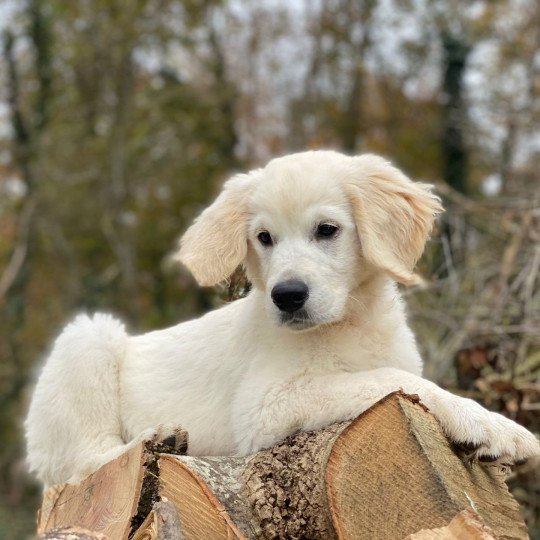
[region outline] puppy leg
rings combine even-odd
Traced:
[[[121,423],[119,405],[119,364],[125,355],[128,337],[122,324],[108,315],[96,315],[92,318],[83,315],[76,318],[59,337],[37,383],[26,422],[27,453],[30,467],[45,484],[53,484],[84,476],[98,467],[111,457],[121,453],[127,448],[121,436]]]
[[[298,430],[317,430],[334,422],[352,419],[390,393],[401,389],[407,393],[417,394],[438,420],[449,438],[459,444],[474,445],[480,458],[503,458],[511,462],[517,462],[540,453],[540,444],[533,435],[521,426],[499,414],[488,411],[472,400],[453,395],[426,380],[407,372],[391,368],[383,368],[365,372],[334,374],[325,376],[299,377],[294,380],[276,381],[264,388],[250,381],[237,396],[234,409],[235,436],[238,450],[242,454],[247,454],[272,445]],[[263,381],[265,377],[261,375],[257,382]]]

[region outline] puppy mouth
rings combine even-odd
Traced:
[[[306,310],[302,309],[291,313],[283,312],[280,313],[280,325],[286,326],[292,329],[297,331],[304,330],[312,328],[317,325],[309,316]]]

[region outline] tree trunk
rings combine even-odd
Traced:
[[[471,49],[462,38],[445,31],[441,37],[444,55],[443,76],[443,93],[441,154],[443,167],[442,176],[446,183],[455,190],[464,194],[469,191],[468,153],[465,138],[467,113],[463,93],[464,79],[467,59]],[[451,276],[455,268],[464,264],[466,254],[465,235],[465,224],[463,214],[453,207],[449,201],[445,201],[446,212],[441,222],[441,240],[444,248],[439,254],[437,267],[444,259],[444,265],[440,277]]]
[[[465,141],[465,127],[467,114],[463,97],[463,84],[467,59],[470,51],[469,46],[460,38],[454,36],[448,32],[442,34],[442,43],[444,52],[443,89],[445,101],[443,108],[443,135],[442,142],[443,178],[450,186],[462,193],[466,193],[468,188],[468,158]]]
[[[39,533],[59,526],[76,525],[105,534],[110,538],[159,538],[159,519],[172,527],[177,535],[162,538],[211,539],[299,538],[322,539],[398,539],[417,534],[433,536],[410,536],[416,540],[431,538],[454,538],[455,531],[476,529],[483,534],[489,532],[505,538],[525,539],[527,532],[516,502],[509,493],[502,473],[494,466],[464,464],[452,449],[433,416],[419,403],[417,397],[393,393],[353,421],[335,424],[315,433],[300,432],[272,448],[247,457],[195,457],[161,453],[147,444],[141,445],[105,466],[78,485],[51,488],[46,494],[39,520]],[[491,538],[487,536],[463,536],[459,538]],[[165,512],[158,504],[168,503]],[[472,509],[471,515],[459,514]]]

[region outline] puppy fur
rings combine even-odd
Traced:
[[[451,441],[477,445],[477,455],[499,456],[507,460],[520,460],[540,453],[539,443],[529,431],[498,414],[489,412],[473,401],[455,396],[422,378],[422,362],[395,282],[413,286],[421,281],[413,272],[441,206],[429,185],[412,182],[390,163],[375,155],[348,157],[328,150],[295,154],[272,160],[265,168],[230,178],[213,204],[205,210],[185,234],[177,257],[187,266],[201,285],[211,286],[227,278],[242,263],[254,287],[248,296],[189,322],[138,336],[129,336],[120,322],[107,315],[79,316],[61,333],[39,377],[26,422],[28,463],[45,485],[77,481],[145,438],[166,435],[179,426],[188,431],[190,455],[244,455],[272,445],[298,430],[316,430],[333,422],[353,418],[389,393],[398,390],[417,394],[437,418]],[[294,279],[306,284],[310,293],[301,311],[292,315],[280,311],[270,296],[275,285]],[[332,237],[321,237],[317,231],[322,224],[337,227]],[[262,245],[260,232],[269,234],[272,245]]]

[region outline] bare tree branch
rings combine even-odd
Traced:
[[[29,198],[23,207],[18,219],[17,234],[17,239],[9,261],[5,269],[0,276],[0,307],[4,302],[6,297],[24,265],[27,256],[29,239],[32,221],[34,217],[37,204],[35,198]]]

